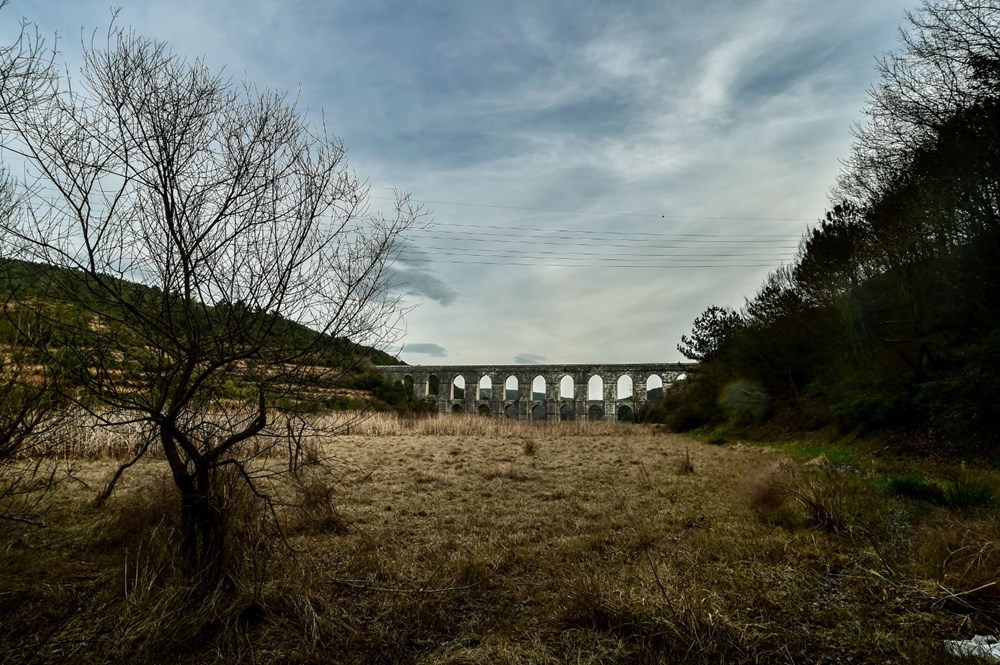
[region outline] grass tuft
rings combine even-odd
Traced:
[[[678,460],[676,470],[679,475],[687,475],[695,473],[695,468],[691,459],[690,449],[686,448],[684,456]]]
[[[847,528],[847,495],[842,481],[835,471],[826,470],[808,475],[793,459],[786,458],[778,461],[747,482],[746,487],[749,506],[763,521],[778,524],[791,524],[795,522],[794,509],[798,508],[804,511],[806,525],[829,532],[844,532]]]
[[[937,480],[915,475],[889,476],[880,483],[886,495],[905,498],[958,511],[972,511],[983,508],[989,508],[997,505],[997,497],[993,486],[986,481],[974,479],[959,479]]]

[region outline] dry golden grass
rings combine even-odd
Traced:
[[[0,562],[1,661],[72,662],[345,662],[498,663],[630,662],[947,662],[939,641],[997,629],[997,617],[977,600],[995,586],[998,536],[995,518],[922,515],[879,495],[861,474],[835,476],[831,470],[804,468],[772,451],[743,445],[715,446],[633,425],[566,423],[543,426],[470,417],[405,421],[384,417],[325,424],[314,436],[315,457],[328,460],[327,469],[273,488],[290,504],[280,510],[289,548],[261,545],[248,556],[246,581],[236,593],[197,595],[178,578],[170,563],[171,491],[162,461],[139,464],[111,503],[99,510],[88,504],[114,463],[91,455],[73,465],[73,480],[60,486],[47,530],[23,530],[9,537]],[[816,510],[836,512],[838,528],[816,522]],[[975,596],[957,592],[986,584]],[[242,542],[265,543],[258,532]]]

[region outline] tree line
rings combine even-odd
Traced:
[[[697,381],[667,396],[658,409],[673,426],[681,428],[724,422],[742,425],[767,422],[799,430],[835,426],[844,430],[903,429],[938,443],[984,452],[996,449],[1000,427],[993,413],[1000,395],[1000,84],[1000,1],[925,0],[918,10],[907,15],[898,50],[878,60],[879,79],[869,91],[864,122],[854,128],[854,145],[834,189],[833,206],[802,240],[796,260],[773,271],[740,309],[712,305],[695,320],[692,332],[677,347],[686,357],[703,363]]]

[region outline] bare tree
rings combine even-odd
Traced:
[[[37,524],[37,511],[47,490],[53,486],[54,469],[44,474],[38,453],[43,452],[49,442],[44,436],[48,427],[55,424],[59,403],[50,368],[38,364],[35,355],[19,334],[19,329],[31,326],[31,315],[11,304],[7,297],[8,285],[0,281],[0,303],[4,316],[0,320],[0,526]],[[18,38],[11,46],[0,46],[0,102],[8,113],[20,113],[46,78],[51,60],[46,55],[43,42],[23,24]],[[0,163],[0,219],[9,219],[17,205],[15,184]],[[0,273],[6,273],[7,259],[0,255]],[[0,0],[0,11],[7,5],[6,0]],[[36,461],[30,463],[27,458],[33,455]]]
[[[995,104],[1000,93],[1000,5],[999,0],[924,0],[918,10],[907,13],[906,24],[900,31],[900,50],[885,55],[877,61],[878,81],[870,88],[865,109],[868,121],[854,128],[856,141],[838,184],[838,195],[862,203],[878,199],[897,185],[919,150],[933,141],[941,129],[955,116],[984,103]]]
[[[274,445],[276,406],[288,411],[318,401],[358,359],[358,344],[379,345],[394,335],[400,311],[388,278],[403,235],[421,214],[401,195],[389,217],[370,212],[367,187],[346,167],[342,142],[306,120],[294,100],[245,82],[238,85],[210,71],[201,60],[186,61],[161,44],[112,25],[102,46],[84,46],[80,81],[53,75],[51,67],[30,86],[30,105],[2,101],[0,147],[24,164],[19,213],[0,221],[8,254],[39,265],[20,302],[54,332],[37,346],[77,387],[75,399],[110,426],[142,420],[151,434],[123,469],[153,448],[166,457],[181,498],[181,556],[189,574],[219,580],[227,548],[217,487],[219,475],[230,469],[255,487],[252,460],[262,445]]]

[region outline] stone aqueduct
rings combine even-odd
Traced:
[[[379,372],[411,385],[416,397],[433,402],[439,413],[477,413],[499,418],[504,416],[517,419],[558,420],[603,420],[630,419],[636,408],[647,401],[647,383],[650,377],[659,376],[665,390],[673,383],[691,373],[695,365],[691,363],[665,364],[624,364],[502,365],[376,366]],[[629,376],[633,385],[631,396],[622,397],[617,394],[619,378]],[[590,381],[595,376],[601,379],[602,391],[599,399],[589,399]],[[544,399],[535,399],[533,384],[539,375],[545,382]],[[572,378],[573,397],[560,395],[563,377]],[[516,381],[516,396],[507,394],[507,383],[512,376]],[[455,388],[455,380],[460,377],[465,381],[464,396]],[[491,387],[482,391],[480,387],[487,376]]]

